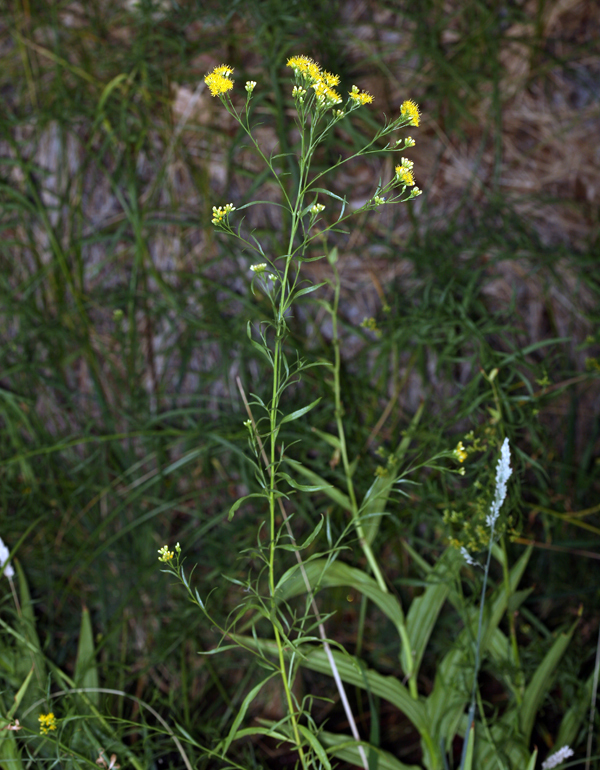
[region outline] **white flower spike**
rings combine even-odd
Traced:
[[[573,755],[574,751],[567,745],[562,747],[556,752],[549,756],[542,764],[542,770],[551,770]]]
[[[493,528],[498,517],[500,509],[506,497],[507,486],[507,482],[513,472],[510,466],[510,451],[508,438],[505,438],[501,450],[501,455],[497,465],[495,495],[490,510],[490,512],[486,518],[486,522],[489,527]]]
[[[10,579],[14,576],[14,570],[9,561],[10,555],[8,547],[4,543],[0,537],[0,574]]]

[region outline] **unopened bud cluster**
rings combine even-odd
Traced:
[[[213,214],[212,223],[214,225],[222,225],[230,213],[236,209],[234,205],[230,203],[223,207],[219,207],[213,206],[212,210]]]

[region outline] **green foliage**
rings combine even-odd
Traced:
[[[154,567],[159,545],[180,541],[195,572],[188,582],[219,628],[269,643],[273,622],[297,656],[288,663],[297,710],[315,715],[297,727],[317,761],[363,763],[344,721],[324,655],[322,674],[304,664],[301,645],[322,645],[295,553],[301,554],[337,659],[345,648],[360,668],[348,672],[349,697],[363,737],[370,735],[369,761],[383,767],[414,767],[455,754],[466,725],[473,660],[473,600],[480,588],[479,571],[462,568],[446,538],[474,552],[487,545],[485,525],[498,446],[507,435],[514,450],[508,512],[498,521],[502,554],[494,552],[486,606],[505,589],[507,599],[494,634],[485,639],[473,759],[535,766],[534,746],[582,746],[593,684],[594,619],[589,600],[599,589],[587,556],[597,546],[598,422],[584,402],[597,386],[597,334],[588,338],[585,371],[569,338],[584,316],[597,327],[595,304],[579,301],[588,292],[598,300],[597,243],[564,246],[540,238],[501,183],[505,45],[523,45],[533,66],[517,100],[568,67],[542,32],[542,8],[535,20],[521,4],[493,10],[476,3],[379,3],[348,21],[344,4],[254,0],[224,5],[145,2],[137,3],[32,3],[11,7],[0,33],[4,57],[0,80],[0,335],[0,501],[2,536],[16,556],[16,602],[4,578],[0,641],[0,763],[12,767],[34,761],[96,764],[100,750],[123,766],[183,762],[168,730],[149,709],[168,721],[196,767],[268,765],[266,745],[276,767],[292,735],[271,680],[257,689],[274,666],[271,653],[256,656],[254,647],[210,657],[219,637],[197,608]],[[422,102],[428,123],[453,147],[475,130],[470,108],[491,93],[491,109],[484,111],[480,158],[492,148],[495,168],[481,198],[471,197],[482,177],[478,159],[458,206],[440,214],[425,178],[414,174],[426,192],[405,219],[391,205],[353,219],[351,245],[336,218],[362,170],[351,166],[304,203],[306,223],[315,201],[327,204],[319,222],[332,224],[327,245],[316,237],[306,250],[306,282],[299,276],[282,346],[285,370],[277,429],[281,501],[291,506],[294,538],[277,529],[275,611],[264,579],[270,534],[259,527],[270,476],[256,452],[256,434],[270,434],[268,421],[248,431],[235,380],[240,376],[257,417],[270,400],[271,294],[258,276],[248,281],[247,252],[213,233],[211,206],[231,199],[244,237],[252,233],[269,257],[287,253],[291,217],[281,210],[263,220],[256,199],[273,203],[273,181],[248,160],[248,137],[213,113],[199,90],[201,114],[173,115],[173,94],[227,57],[240,83],[254,77],[256,120],[280,142],[269,158],[288,196],[299,183],[285,61],[304,50],[341,75],[342,97],[355,81],[376,93],[376,111],[361,110],[328,134],[313,159],[315,174],[351,157],[376,133],[380,114],[398,115],[398,71],[415,66],[410,94]],[[379,713],[371,683],[396,680],[415,702],[441,703],[448,694],[436,676],[456,661],[456,711],[435,717],[448,726],[444,748],[422,753],[419,720],[406,726],[398,700]],[[544,339],[528,339],[520,291],[530,279],[540,282]],[[566,334],[552,303],[566,263],[578,278]],[[510,571],[532,539],[548,548],[534,550],[518,589]],[[521,271],[499,304],[490,289],[509,264]],[[34,703],[47,714],[55,707],[59,729],[41,738]],[[376,190],[384,137],[363,169]],[[394,29],[402,27],[411,38],[410,52],[395,52]],[[380,282],[380,307],[362,292],[371,274]],[[452,452],[460,439],[469,452],[460,478]],[[577,602],[585,601],[584,622],[572,631]],[[360,273],[348,273],[354,251],[361,255]],[[533,211],[543,196],[523,196]],[[329,268],[307,262],[326,254]],[[499,753],[514,739],[515,757]],[[395,271],[400,256],[411,271]],[[228,735],[228,759],[220,759]]]

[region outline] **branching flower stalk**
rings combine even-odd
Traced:
[[[253,235],[242,234],[242,221],[234,231],[232,224],[233,213],[265,201],[253,201],[237,208],[231,203],[213,207],[212,223],[217,230],[235,237],[247,248],[258,255],[260,261],[252,267],[252,291],[256,281],[271,303],[273,320],[254,329],[248,324],[248,335],[252,344],[268,362],[271,370],[271,394],[268,402],[255,395],[252,404],[264,412],[266,416],[255,420],[248,404],[250,419],[245,423],[249,433],[249,443],[256,459],[254,466],[262,492],[249,495],[264,498],[267,505],[268,539],[263,559],[266,565],[267,597],[255,596],[263,607],[263,615],[271,621],[277,657],[277,669],[285,694],[290,739],[294,745],[301,765],[305,770],[318,761],[299,721],[303,711],[296,703],[291,689],[293,664],[286,657],[295,651],[288,624],[277,605],[276,596],[278,574],[276,560],[280,537],[276,515],[280,508],[292,544],[294,540],[282,499],[297,491],[316,491],[313,487],[302,487],[280,468],[286,451],[279,438],[282,425],[305,415],[317,402],[286,415],[280,410],[281,396],[307,365],[301,361],[290,364],[285,356],[284,345],[288,330],[286,318],[295,300],[324,284],[302,286],[300,274],[309,246],[354,215],[396,202],[411,200],[421,193],[415,184],[412,162],[404,157],[396,166],[393,178],[377,186],[371,199],[357,211],[347,211],[347,201],[330,191],[316,185],[332,168],[311,176],[311,165],[316,148],[337,123],[373,100],[371,95],[353,86],[344,102],[337,90],[341,78],[324,70],[308,56],[293,56],[286,62],[294,75],[292,94],[297,114],[296,123],[300,136],[296,182],[291,193],[285,186],[272,159],[264,154],[253,134],[250,124],[250,107],[257,83],[247,80],[245,108],[240,112],[231,99],[233,67],[223,64],[213,69],[204,79],[212,96],[219,97],[226,110],[239,124],[270,171],[281,192],[281,205],[289,216],[289,233],[286,253],[268,258],[262,245]],[[376,153],[401,151],[415,145],[411,137],[381,146],[381,139],[408,125],[419,126],[420,115],[417,104],[405,101],[396,119],[385,124],[365,146],[351,156],[339,161],[333,168],[361,156]],[[339,381],[339,348],[337,358],[336,417],[343,447],[343,459],[352,506],[352,515],[359,539],[373,573],[382,590],[387,591],[383,576],[362,531],[356,497],[352,484],[341,419],[341,395]],[[196,592],[192,592],[179,562],[180,551],[176,547],[177,557],[165,547],[158,557],[180,577],[196,604],[207,614],[206,607]],[[318,200],[321,195],[340,205],[340,210],[334,223],[327,225],[321,220],[326,205]],[[299,558],[299,563],[323,643],[328,645],[308,578]],[[220,628],[222,634],[237,642],[234,628]],[[230,517],[246,498],[241,498],[230,509]],[[364,767],[369,767],[361,745],[359,751]],[[336,677],[340,694],[344,700],[342,680]],[[359,738],[355,725],[352,731],[357,742]],[[335,664],[330,653],[329,658],[335,675]]]

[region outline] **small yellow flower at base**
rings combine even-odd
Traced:
[[[420,117],[420,113],[418,105],[412,100],[408,100],[403,102],[401,106],[401,118],[410,118],[410,125],[417,127],[419,126]]]
[[[233,88],[234,81],[230,80],[230,76],[233,72],[233,69],[227,65],[220,65],[207,74],[204,79],[206,84],[208,87],[212,96],[219,96],[223,95]]]
[[[38,718],[40,725],[40,730],[41,734],[48,734],[48,732],[53,731],[57,729],[57,724],[56,719],[52,711],[51,713],[45,714],[40,714]]]

